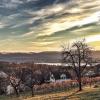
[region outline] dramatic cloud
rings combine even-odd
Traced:
[[[0,47],[0,51],[14,51],[18,52],[27,51],[38,51],[55,50],[59,50],[60,44],[66,42],[70,42],[76,39],[83,38],[85,37],[88,43],[92,46],[94,46],[95,49],[100,50],[99,44],[100,38],[99,33],[100,35],[100,0],[94,0],[96,1],[90,0],[1,0],[0,3],[0,43],[1,43]],[[94,37],[96,38],[91,38]]]

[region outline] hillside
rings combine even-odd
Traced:
[[[100,100],[100,94],[99,96],[100,91],[100,87],[96,88],[90,87],[92,88],[88,87],[85,87],[83,91],[81,92],[77,92],[77,89],[76,89],[69,91],[65,91],[52,93],[48,94],[40,95],[35,95],[35,97],[29,97],[31,96],[27,97],[25,95],[21,97],[17,98],[14,96],[10,96],[12,97],[8,96],[10,97],[0,96],[0,100],[12,100],[10,99],[15,100]]]
[[[61,61],[61,53],[59,52],[54,51],[52,52],[46,52],[34,53],[36,52],[28,53],[0,53],[0,61],[15,62],[29,62],[34,61],[36,63],[60,63]],[[100,51],[93,51],[92,55],[94,59],[96,59],[100,61]]]

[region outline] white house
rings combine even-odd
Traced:
[[[60,77],[61,80],[66,80],[67,79],[66,74],[61,74]]]
[[[50,76],[50,82],[55,82],[56,81],[54,75],[52,73]]]

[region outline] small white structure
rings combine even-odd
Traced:
[[[0,78],[7,78],[9,76],[7,74],[2,71],[0,71]]]
[[[92,76],[95,75],[94,71],[89,71],[84,75],[88,76]]]
[[[14,88],[10,85],[8,85],[7,88],[6,92],[8,96],[9,95],[14,94]]]
[[[66,80],[67,79],[66,74],[61,74],[60,77],[61,80]]]
[[[56,81],[54,75],[52,73],[50,76],[50,82],[55,82]]]

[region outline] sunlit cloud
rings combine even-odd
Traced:
[[[91,35],[93,36],[86,37],[86,42],[89,42],[100,41],[100,35]]]
[[[94,41],[100,41],[100,35],[99,37],[100,31],[100,0],[94,0],[96,1],[90,0],[12,0],[6,1],[8,0],[2,0],[2,2],[0,2],[0,41],[1,45],[0,47],[0,51],[20,51],[18,52],[24,51],[28,52],[29,51],[38,51],[59,50],[59,44],[68,41],[66,42],[70,42],[73,40],[80,39],[84,37],[85,37],[87,42],[98,49],[99,48],[99,44]],[[10,38],[9,39],[9,40],[6,39]],[[6,41],[1,41],[4,40]]]

